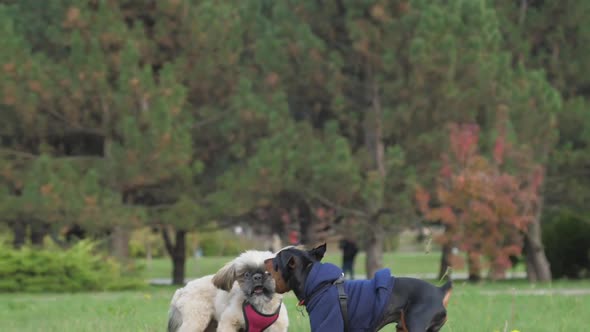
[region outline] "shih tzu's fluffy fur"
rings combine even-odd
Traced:
[[[246,251],[232,261],[228,263],[215,274],[207,276],[191,281],[184,287],[177,290],[173,296],[169,313],[168,332],[191,332],[214,331],[230,332],[244,330],[246,326],[242,307],[245,301],[249,303],[260,313],[268,315],[275,313],[280,305],[279,315],[277,320],[265,331],[272,332],[287,331],[288,325],[288,315],[281,295],[275,292],[275,281],[265,270],[264,261],[274,256],[270,251]]]

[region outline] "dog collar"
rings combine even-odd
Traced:
[[[270,314],[264,314],[260,312],[253,306],[247,301],[244,301],[242,306],[245,323],[245,332],[261,332],[266,330],[270,326],[278,319],[280,310],[282,304],[281,300],[277,309],[274,313]]]

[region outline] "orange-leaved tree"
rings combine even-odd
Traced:
[[[446,231],[436,239],[444,248],[457,248],[466,254],[469,271],[469,279],[475,281],[480,279],[484,261],[489,263],[490,277],[501,278],[512,265],[510,258],[521,254],[523,249],[523,236],[529,224],[534,221],[536,210],[540,196],[539,192],[543,177],[543,168],[534,162],[527,151],[508,142],[505,125],[498,126],[489,157],[480,152],[480,133],[479,126],[475,124],[452,124],[450,128],[449,149],[442,157],[442,163],[435,190],[435,197],[431,198],[429,192],[419,186],[416,192],[416,201],[420,210],[429,220],[442,222]],[[447,250],[448,260],[452,265],[459,266],[463,264],[463,257],[453,256]]]

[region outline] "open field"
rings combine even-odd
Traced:
[[[11,332],[41,331],[45,332],[94,331],[164,331],[167,318],[168,303],[175,288],[172,287],[151,287],[146,290],[137,292],[123,292],[76,294],[0,294],[0,331]],[[457,283],[452,297],[449,310],[449,320],[443,331],[470,331],[483,332],[503,331],[506,323],[507,331],[518,330],[522,332],[568,332],[587,331],[587,313],[590,306],[590,295],[559,295],[559,290],[578,289],[590,289],[590,282],[560,282],[544,286],[532,286],[522,282],[503,282],[476,286]],[[307,317],[302,315],[297,311],[295,298],[291,294],[285,298],[289,311],[291,331],[309,331]],[[550,288],[557,292],[552,295],[523,295],[519,293],[540,288]],[[395,331],[393,327],[383,331]]]
[[[394,252],[394,253],[384,253],[384,266],[390,268],[393,275],[400,276],[404,275],[417,274],[423,275],[428,274],[437,274],[439,265],[440,256],[440,252],[420,253],[422,252],[414,253]],[[187,259],[186,274],[186,278],[191,279],[200,276],[214,273],[227,262],[233,258],[229,257],[202,257],[198,259],[192,258]],[[153,259],[150,265],[144,260],[138,260],[146,265],[146,276],[148,279],[159,278],[170,278],[172,267],[171,259],[165,258]],[[365,275],[365,253],[360,253],[355,262],[355,274],[360,275]],[[327,254],[323,261],[341,265],[341,255],[335,251]],[[519,264],[513,271],[523,271],[523,264]],[[458,270],[455,272],[464,272],[464,270]]]
[[[557,331],[587,331],[585,316],[590,305],[590,281],[578,282],[559,281],[549,285],[531,285],[522,279],[476,285],[469,285],[457,279],[449,310],[449,320],[443,331],[508,331],[517,330],[522,332]],[[169,286],[152,286],[142,291],[91,293],[67,294],[0,294],[0,331],[61,331],[165,331],[169,301],[176,287]],[[385,253],[384,264],[390,268],[396,276],[437,273],[439,252],[427,253]],[[187,278],[193,278],[214,272],[233,257],[202,257],[198,261],[191,257],[187,262]],[[308,317],[299,313],[294,296],[289,294],[284,298],[289,310],[290,322],[290,331],[309,331]],[[171,267],[169,259],[156,259],[146,266],[146,279],[169,278]],[[356,275],[364,275],[364,254],[360,254],[356,263]],[[325,262],[340,263],[340,255],[335,251],[325,256]],[[396,330],[393,326],[383,330],[391,332]]]

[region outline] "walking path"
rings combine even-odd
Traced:
[[[528,296],[551,296],[555,295],[566,296],[583,296],[590,295],[590,289],[578,288],[563,289],[555,288],[545,288],[541,289],[528,289],[530,290],[522,289],[504,290],[484,291],[480,291],[480,294],[490,296],[505,295]]]

